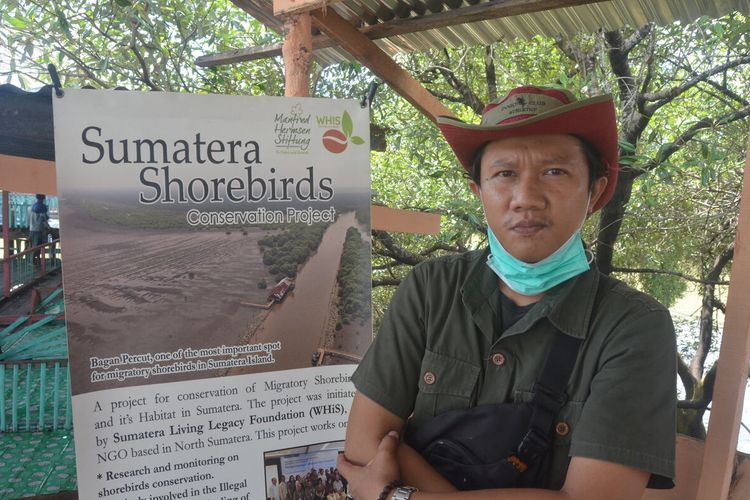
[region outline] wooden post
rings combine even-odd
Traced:
[[[390,208],[383,206],[373,205],[371,208],[371,226],[372,230],[381,230],[395,232],[402,232],[418,234],[437,235],[440,231],[440,221],[441,217],[439,214],[410,211]]]
[[[696,497],[697,500],[727,500],[734,466],[739,429],[748,377],[748,362],[750,358],[750,268],[750,147],[746,159],[731,275],[719,361],[700,481]]]
[[[311,18],[308,11],[300,14],[292,15],[287,18],[284,25],[285,37],[282,52],[285,69],[285,96],[309,97],[310,72],[312,57],[312,45]]]

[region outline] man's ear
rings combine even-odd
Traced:
[[[481,186],[478,184],[473,180],[469,180],[469,186],[471,190],[480,200],[481,202]]]
[[[605,176],[599,178],[595,180],[591,188],[591,193],[590,200],[588,205],[587,214],[589,215],[593,212],[593,208],[603,193],[608,183],[608,178]]]

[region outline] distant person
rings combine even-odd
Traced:
[[[333,491],[332,500],[343,500],[347,497],[344,491],[344,485],[342,480],[337,470],[332,473],[332,485]]]
[[[277,481],[276,477],[271,479],[271,484],[268,488],[267,496],[268,500],[280,500],[279,493],[279,486],[277,485]]]
[[[292,499],[295,500],[306,500],[306,497],[301,480],[297,479],[295,482],[295,489],[292,495]],[[297,478],[299,478],[299,475],[297,475]]]
[[[313,500],[326,500],[325,484],[322,478],[318,477],[315,482],[315,484],[312,496]]]
[[[287,500],[288,491],[288,487],[284,475],[280,475],[278,488],[279,494],[279,498],[282,500]]]
[[[44,243],[48,227],[49,218],[47,205],[45,203],[46,195],[37,193],[35,202],[30,209],[29,220],[29,234],[32,247],[38,247]],[[35,250],[33,257],[34,264],[38,264],[41,258],[41,250]]]
[[[296,481],[294,475],[290,475],[290,476],[287,482],[287,500],[293,500],[296,487],[295,488]]]

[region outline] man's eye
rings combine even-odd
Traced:
[[[499,171],[498,171],[494,174],[495,176],[504,177],[510,177],[514,175],[514,172],[511,170],[501,170]]]
[[[559,168],[549,168],[544,171],[545,175],[553,175],[551,176],[564,175],[565,171]]]

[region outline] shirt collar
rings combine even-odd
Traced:
[[[585,338],[589,330],[589,326],[599,282],[599,271],[593,263],[589,270],[554,287],[521,319],[504,333],[503,336],[523,333],[530,328],[541,318],[547,317],[554,327],[566,334],[578,338]],[[489,249],[479,255],[463,283],[461,289],[464,304],[471,313],[475,322],[485,336],[492,340],[494,324],[493,320],[494,309],[491,305],[491,300],[497,300],[499,291],[496,274],[485,264]]]

